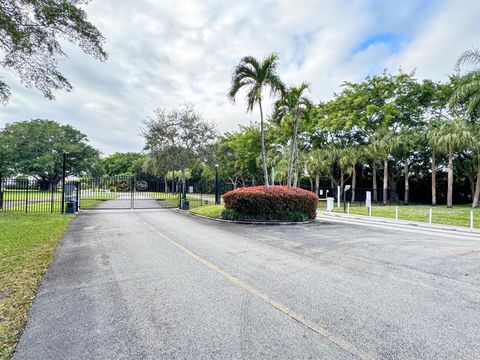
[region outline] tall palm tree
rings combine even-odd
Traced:
[[[470,77],[468,77],[466,82],[458,86],[455,90],[450,100],[450,105],[457,105],[463,103],[466,105],[466,109],[470,114],[474,113],[478,109],[480,109],[480,76],[475,76],[480,74],[480,51],[477,49],[472,49],[464,52],[457,61],[456,67],[460,70],[460,67],[466,64],[470,64],[474,66],[474,70],[469,73]]]
[[[453,156],[455,151],[461,151],[471,144],[472,140],[471,134],[466,123],[463,119],[457,119],[450,121],[444,121],[438,130],[438,135],[436,142],[437,147],[448,154],[448,169],[447,167],[448,177],[447,202],[447,207],[451,208],[453,204]]]
[[[278,58],[275,54],[271,54],[261,61],[251,56],[247,56],[241,59],[240,63],[233,69],[231,89],[228,92],[228,97],[234,104],[237,93],[242,89],[247,89],[247,112],[252,112],[255,105],[258,104],[260,113],[261,141],[261,148],[265,186],[269,187],[267,161],[265,144],[264,123],[264,117],[263,113],[262,102],[265,90],[268,88],[273,96],[278,92],[283,90],[284,86],[277,72],[278,62]]]
[[[288,186],[292,186],[294,174],[294,165],[295,167],[295,178],[298,178],[298,129],[299,121],[304,112],[308,109],[311,104],[309,99],[304,95],[309,89],[309,84],[302,82],[299,87],[290,87],[282,92],[282,96],[275,104],[275,117],[278,118],[291,120],[292,133],[291,148],[288,171],[288,181],[287,179]]]
[[[346,169],[347,173],[351,176],[352,180],[351,181],[351,201],[354,202],[356,195],[357,171],[357,165],[364,161],[365,155],[365,151],[363,146],[355,145],[357,146],[352,146],[345,149],[343,161],[344,161],[346,165]]]
[[[320,181],[320,177],[321,173],[324,169],[323,158],[321,149],[313,149],[308,153],[306,161],[306,165],[309,171],[314,177],[315,187],[315,191],[318,196],[319,193]]]
[[[385,206],[388,202],[388,159],[393,146],[392,141],[392,133],[386,128],[380,128],[372,137],[370,143],[370,147],[371,153],[383,159],[383,203]]]
[[[472,134],[472,153],[473,161],[475,165],[476,169],[476,177],[475,186],[472,204],[472,208],[476,208],[478,206],[480,198],[480,140],[479,142],[480,136],[480,125],[476,124],[472,126],[471,132]]]
[[[438,140],[441,135],[440,129],[443,122],[439,119],[434,119],[428,124],[428,128],[426,132],[426,141],[431,150],[431,188],[432,206],[436,206],[436,175],[437,169],[436,158],[439,154]]]

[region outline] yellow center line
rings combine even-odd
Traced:
[[[262,300],[299,323],[327,339],[341,348],[347,351],[361,359],[370,360],[376,359],[374,357],[343,338],[332,334],[324,327],[306,318],[299,313],[291,309],[287,306],[279,302],[272,298],[267,294],[226,271],[173,240],[157,230],[149,224],[144,223],[146,227],[200,263],[224,277],[231,283],[236,285]]]

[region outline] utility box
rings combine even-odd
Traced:
[[[334,207],[334,198],[332,197],[327,197],[327,211],[333,211]]]
[[[189,200],[185,198],[186,199],[181,199],[181,209],[184,210],[189,210]]]
[[[74,214],[75,212],[75,203],[77,202],[72,201],[68,201],[66,202],[66,206],[65,213],[68,214]]]

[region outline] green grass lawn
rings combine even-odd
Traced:
[[[14,213],[0,213],[0,344],[0,359],[7,359],[13,350],[18,337],[26,321],[30,305],[42,278],[48,267],[60,239],[73,216],[47,213],[32,214]]]
[[[205,198],[199,194],[187,194],[187,199],[189,199],[189,204],[191,209],[199,207],[202,207],[210,205],[214,203],[214,200],[209,197]],[[153,196],[160,199],[164,199],[165,203],[170,206],[174,207],[178,207],[180,200],[178,194],[170,194],[156,193],[152,193]]]
[[[434,207],[427,205],[399,205],[399,220],[404,220],[424,222],[428,222],[429,214],[429,209],[432,208],[432,223],[437,224],[454,225],[468,227],[470,226],[470,214],[471,206],[467,205],[455,205],[452,209],[448,209],[445,205],[439,205]],[[372,207],[372,217],[376,217],[395,218],[395,205],[374,205]],[[357,204],[350,207],[350,213],[358,215],[368,216],[368,209],[363,205]],[[474,210],[474,227],[480,228],[480,208]],[[335,202],[334,212],[343,212],[343,203],[338,209]],[[319,204],[319,209],[326,210],[326,204],[324,201]]]
[[[35,200],[39,199],[49,201],[52,197],[52,192],[48,191],[29,190],[27,194],[26,190],[8,190],[8,189],[4,191],[3,196],[4,201],[24,201],[27,197],[29,201],[30,200]],[[54,199],[61,199],[62,193],[57,191],[53,193]]]
[[[207,205],[209,206],[204,206],[193,208],[190,212],[197,214],[214,218],[219,218],[221,217],[221,213],[224,209],[224,205]]]

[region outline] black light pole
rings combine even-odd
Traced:
[[[61,213],[64,214],[65,208],[65,186],[66,170],[67,152],[64,151],[63,154],[63,160],[62,179],[62,192],[61,209]]]
[[[219,165],[217,164],[215,164],[215,204],[218,205],[220,204],[220,188],[219,175],[218,171]]]

